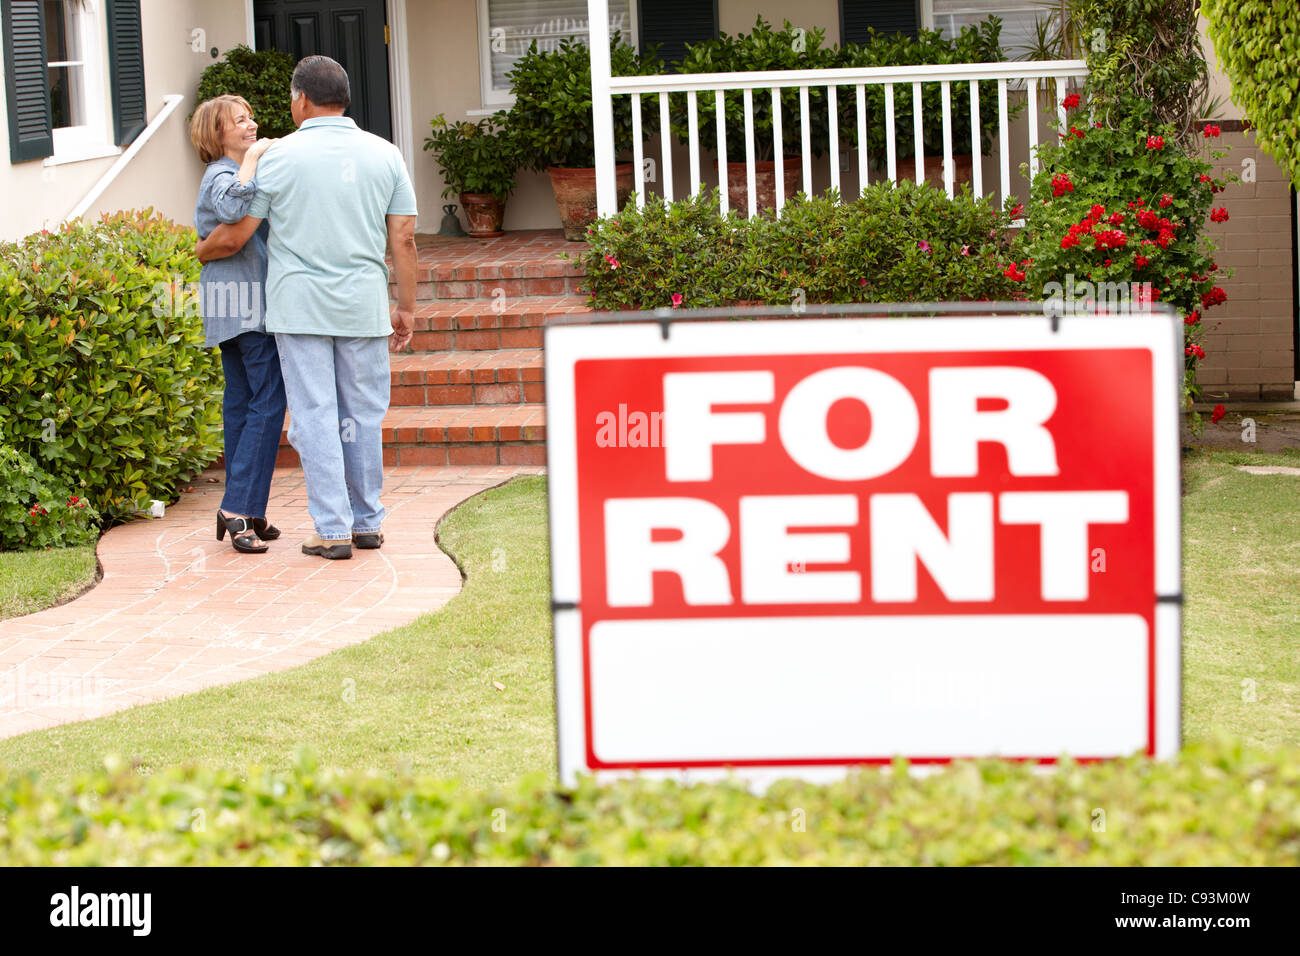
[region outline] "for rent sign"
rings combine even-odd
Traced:
[[[1176,752],[1179,735],[1179,503],[1177,415],[1180,331],[1173,318],[1069,319],[1054,333],[1045,321],[1021,317],[679,323],[666,339],[655,324],[554,327],[546,332],[547,399],[558,714],[561,774],[639,771],[821,776],[903,755],[919,763],[987,755],[1042,761]]]

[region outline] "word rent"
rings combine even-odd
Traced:
[[[995,601],[995,537],[1002,526],[1036,525],[1041,552],[1039,588],[1043,601],[1081,601],[1089,595],[1089,528],[1129,522],[1129,493],[1110,489],[1035,491],[953,491],[937,515],[915,493],[862,493],[851,486],[889,474],[917,454],[922,421],[916,400],[900,381],[871,367],[843,366],[815,371],[790,388],[777,410],[775,436],[768,433],[771,416],[751,407],[775,403],[775,375],[768,371],[671,372],[663,375],[665,480],[684,485],[712,481],[716,453],[725,446],[766,446],[775,437],[782,453],[810,475],[845,484],[843,493],[740,496],[737,529],[718,504],[690,495],[607,499],[604,504],[606,566],[620,570],[605,581],[609,607],[648,607],[654,603],[654,574],[665,571],[679,577],[685,604],[697,606],[860,603],[867,588],[872,602],[916,602],[918,565],[923,565],[948,601],[991,602]],[[1057,408],[1057,389],[1041,372],[1016,366],[934,367],[928,373],[928,460],[931,479],[979,477],[979,446],[992,442],[1003,448],[1011,477],[1059,476],[1056,442],[1046,424]],[[844,448],[832,441],[827,420],[833,405],[849,398],[870,411],[871,433],[859,447]],[[867,534],[868,568],[848,566],[853,534]],[[738,581],[719,554],[735,534],[740,546]]]

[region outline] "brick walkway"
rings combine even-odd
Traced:
[[[458,569],[434,542],[435,524],[454,505],[517,474],[542,472],[538,467],[402,467],[387,469],[385,487],[385,545],[380,551],[355,551],[352,560],[333,562],[300,554],[299,545],[312,532],[301,470],[278,469],[267,514],[283,533],[266,555],[241,555],[215,540],[215,515],[224,486],[201,476],[161,520],[138,521],[112,529],[98,544],[105,578],[91,591],[69,604],[0,624],[0,738],[93,717],[294,666],[408,622],[445,604],[462,587]]]

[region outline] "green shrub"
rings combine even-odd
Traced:
[[[964,26],[957,37],[944,38],[938,30],[920,30],[915,38],[906,34],[875,35],[874,29],[866,43],[843,45],[831,65],[843,68],[866,68],[961,63],[998,62],[1005,60],[1000,41],[1001,19],[990,17],[977,25]],[[865,87],[869,157],[880,169],[885,167],[887,156],[884,86],[878,84]],[[923,145],[927,156],[943,156],[941,83],[922,83],[922,121]],[[910,83],[895,85],[895,134],[897,159],[915,157],[912,91]],[[972,144],[968,89],[966,83],[952,84],[950,129],[954,155],[968,153]],[[999,126],[997,83],[983,82],[979,87],[981,154],[989,154]],[[856,94],[851,86],[839,89],[841,143],[856,144],[857,132]],[[1013,102],[1008,109],[1008,120],[1014,119],[1024,107]]]
[[[465,122],[449,123],[441,113],[431,122],[432,132],[425,140],[424,150],[433,152],[446,184],[441,196],[448,198],[464,193],[487,194],[504,202],[515,187],[515,175],[522,162],[518,139],[513,128],[507,124],[505,111],[499,111],[489,117],[483,117],[476,123]]]
[[[1300,861],[1300,751],[1255,752],[1222,742],[1190,748],[1175,762],[1158,763],[1142,758],[1082,766],[1066,761],[1046,775],[1028,765],[997,761],[963,762],[922,778],[901,770],[867,771],[832,785],[780,782],[760,795],[732,783],[683,787],[671,782],[629,781],[599,789],[588,781],[567,792],[538,777],[501,791],[472,791],[450,781],[388,773],[338,773],[317,768],[310,755],[300,754],[297,770],[279,774],[260,769],[170,768],[142,778],[114,759],[104,771],[58,787],[16,771],[0,780],[0,866],[425,864],[592,865],[1293,865]]]
[[[151,498],[170,499],[177,485],[200,471],[219,455],[222,378],[217,352],[204,348],[198,296],[184,294],[199,278],[193,229],[181,228],[149,211],[116,214],[92,225],[77,222],[56,233],[43,232],[0,248],[0,320],[5,326],[0,348],[0,433],[4,442],[31,456],[58,481],[70,487],[83,487],[92,507],[112,520],[146,507]]]
[[[1152,127],[1131,115],[1114,126],[1071,126],[1061,143],[1040,148],[1041,167],[1033,182],[1025,215],[1028,288],[1059,293],[1067,310],[1089,298],[1114,300],[1120,287],[1125,291],[1118,312],[1142,305],[1131,297],[1134,284],[1150,283],[1153,300],[1173,306],[1184,319],[1186,341],[1184,396],[1188,406],[1196,398],[1195,367],[1204,352],[1200,344],[1203,312],[1226,299],[1219,285],[1228,273],[1214,263],[1214,245],[1202,232],[1222,182],[1211,177],[1212,166],[1180,144],[1174,126]],[[1221,208],[1214,215],[1226,218],[1228,212]],[[1057,283],[1062,289],[1047,289],[1049,283]]]
[[[516,100],[508,115],[508,123],[520,139],[523,165],[540,172],[550,166],[587,169],[595,166],[590,60],[588,45],[565,37],[554,51],[539,52],[535,41],[508,74]],[[613,34],[610,53],[613,76],[654,75],[662,66],[653,50],[643,55]],[[615,96],[613,109],[615,152],[621,156],[632,150],[632,125],[630,96]],[[643,109],[643,131],[647,136],[657,130],[657,110]]]
[[[653,196],[640,211],[631,204],[615,216],[599,221],[588,234],[589,249],[582,257],[593,305],[599,309],[726,306],[755,300],[784,305],[800,298],[809,303],[839,303],[1002,300],[1022,297],[1013,249],[1006,237],[1010,219],[984,200],[974,200],[967,190],[949,199],[942,190],[908,181],[893,187],[886,183],[872,185],[855,202],[841,203],[833,192],[811,199],[798,197],[785,205],[782,216],[742,220],[732,211],[725,217],[718,214],[716,192],[668,204]]]
[[[270,49],[254,51],[245,45],[239,45],[227,51],[225,59],[207,66],[201,76],[196,96],[196,104],[223,94],[240,95],[249,103],[261,137],[278,138],[288,135],[296,130],[291,113],[290,83],[295,64],[293,57],[287,53]]]
[[[836,50],[823,47],[825,30],[819,27],[806,32],[785,21],[782,30],[776,31],[760,14],[751,33],[725,34],[688,46],[687,53],[675,70],[682,74],[797,70],[835,67]],[[769,90],[755,90],[753,96],[752,119],[756,162],[773,160],[773,110]],[[746,157],[744,96],[738,91],[729,91],[724,100],[728,162],[742,162]],[[797,156],[801,153],[800,96],[798,88],[785,88],[780,95],[784,154]],[[813,154],[820,156],[828,146],[827,101],[825,87],[809,88],[810,135]],[[717,152],[716,103],[713,94],[698,94],[698,136],[702,149]],[[687,98],[681,93],[670,98],[673,133],[684,143],[690,134]],[[642,103],[657,113],[658,101],[651,97]]]
[[[1259,145],[1273,156],[1295,184],[1300,184],[1300,111],[1296,110],[1300,84],[1295,65],[1300,61],[1300,5],[1262,0],[1204,0],[1202,7],[1219,60],[1231,83],[1233,100],[1249,119]]]
[[[0,445],[0,551],[30,550],[53,547],[66,547],[94,543],[98,534],[98,512],[87,502],[83,488],[66,484],[48,474],[29,456],[13,448]]]

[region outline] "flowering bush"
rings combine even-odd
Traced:
[[[640,211],[632,205],[590,228],[588,252],[582,257],[592,304],[598,309],[729,306],[740,301],[776,304],[1005,300],[1023,298],[1024,272],[1006,236],[1010,219],[986,201],[973,199],[967,190],[949,200],[943,190],[905,180],[892,188],[887,182],[870,186],[859,199],[842,204],[836,195],[790,201],[780,216],[750,220],[718,214],[716,193],[670,203],[653,196]]]
[[[1202,234],[1206,220],[1224,222],[1230,214],[1221,207],[1211,211],[1214,194],[1222,188],[1207,162],[1183,148],[1170,128],[1152,130],[1131,116],[1112,126],[1095,124],[1080,135],[1063,135],[1059,144],[1040,147],[1041,167],[1033,182],[1026,212],[1026,250],[1031,258],[1026,288],[1067,300],[1062,308],[1097,306],[1112,311],[1140,310],[1155,300],[1175,308],[1184,319],[1186,337],[1184,398],[1190,402],[1196,396],[1195,364],[1206,355],[1200,343],[1203,311],[1227,300],[1218,283],[1226,274],[1213,262],[1213,244]],[[1063,102],[1068,110],[1079,107],[1077,96]]]
[[[9,446],[0,446],[0,550],[30,550],[39,548],[71,546],[95,542],[98,534],[98,513],[85,498],[83,489],[79,495],[40,468],[31,457]]]

